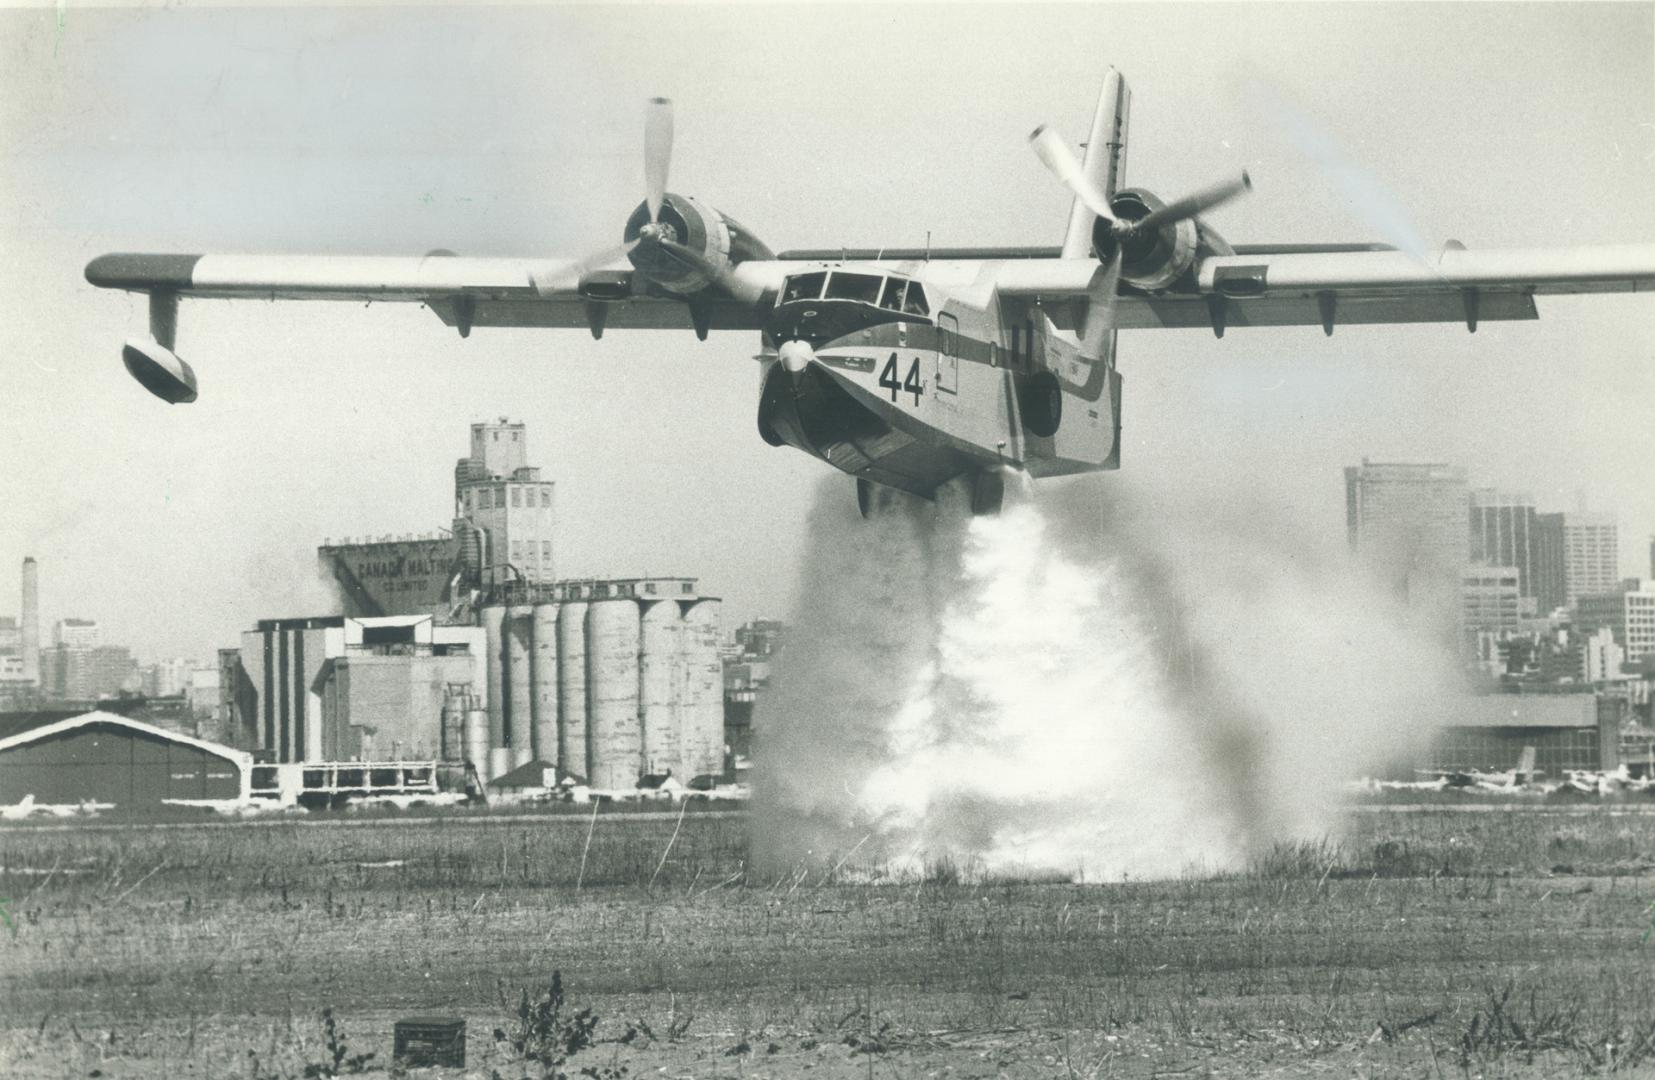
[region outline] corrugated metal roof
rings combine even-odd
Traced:
[[[242,768],[250,768],[253,759],[249,753],[227,746],[188,736],[138,720],[99,709],[91,711],[80,710],[64,714],[35,713],[31,714],[12,714],[34,719],[15,731],[0,731],[0,751],[66,731],[92,724],[108,724],[169,741],[193,747],[238,763]]]
[[[66,719],[85,714],[89,710],[81,709],[35,711],[0,714],[0,740]]]

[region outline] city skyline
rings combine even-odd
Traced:
[[[0,224],[8,312],[0,340],[19,358],[0,451],[31,465],[0,478],[0,496],[20,511],[0,526],[0,550],[42,559],[42,617],[92,616],[147,656],[207,655],[255,618],[323,609],[313,551],[328,536],[426,532],[451,495],[457,427],[507,413],[535,430],[538,462],[559,487],[558,575],[688,574],[725,599],[732,622],[790,614],[811,503],[855,514],[849,481],[758,440],[753,338],[479,330],[465,341],[415,307],[185,303],[178,342],[202,379],[201,401],[172,409],[145,396],[119,367],[118,340],[143,326],[143,298],[92,290],[81,273],[92,254],[123,250],[583,253],[612,245],[637,198],[642,103],[658,93],[675,98],[679,125],[672,187],[733,213],[772,246],[1055,243],[1069,206],[1025,147],[1035,123],[1081,132],[1107,63],[1121,68],[1136,94],[1127,180],[1168,195],[1245,166],[1256,189],[1210,221],[1232,243],[1381,240],[1263,96],[1294,101],[1398,202],[1433,247],[1455,238],[1473,247],[1599,244],[1655,238],[1655,88],[1648,9],[1381,5],[1056,8],[1074,29],[1055,42],[1045,20],[990,7],[958,11],[944,26],[920,6],[851,18],[818,8],[659,10],[651,34],[620,10],[78,10],[59,28],[51,10],[0,12],[6,204],[30,209]],[[1461,461],[1482,482],[1565,507],[1580,486],[1595,506],[1616,508],[1625,537],[1655,533],[1655,494],[1647,470],[1655,343],[1646,297],[1541,298],[1539,322],[1479,326],[1309,328],[1121,335],[1127,406],[1121,474],[1040,486],[1056,502],[1072,490],[1149,492],[1167,505],[1198,504],[1213,491],[1241,491],[1313,534],[1338,538],[1337,470],[1364,455]],[[890,72],[945,63],[960,79],[892,85]],[[681,53],[735,48],[744,64],[684,67]],[[1041,56],[1041,80],[1005,62],[1008,55]],[[2,575],[0,610],[17,610],[16,584]],[[782,48],[802,33],[821,49]]]

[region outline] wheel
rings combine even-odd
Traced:
[[[1019,409],[1025,429],[1037,437],[1050,437],[1056,434],[1061,422],[1063,398],[1062,388],[1054,374],[1042,370],[1023,382],[1018,393]]]

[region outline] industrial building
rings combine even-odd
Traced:
[[[170,802],[242,802],[249,796],[251,755],[113,713],[93,711],[83,713],[41,712],[0,716],[0,804],[15,805],[29,798],[42,805],[113,804],[122,809],[150,807]]]
[[[719,643],[719,600],[701,595],[693,577],[558,580],[553,557],[554,484],[528,463],[526,426],[503,418],[471,426],[469,453],[455,464],[451,532],[327,543],[317,550],[321,567],[340,586],[343,614],[263,620],[242,638],[241,649],[220,651],[218,684],[228,741],[256,752],[261,767],[376,762],[387,769],[414,762],[471,765],[482,779],[496,779],[533,760],[604,789],[632,789],[647,774],[671,774],[682,781],[723,774],[725,753],[723,679]]]
[[[431,616],[394,616],[371,619],[322,616],[263,620],[243,636],[233,671],[220,670],[221,685],[230,686],[234,744],[255,751],[262,762],[283,763],[441,758],[443,712],[455,695],[482,694],[486,682],[483,632],[475,627],[438,625]]]
[[[601,789],[633,788],[642,775],[670,773],[684,780],[722,774],[725,748],[722,662],[719,647],[719,600],[699,595],[693,578],[641,578],[600,581],[568,581],[503,589],[477,612],[488,639],[489,777],[498,776],[527,761],[540,759]]]
[[[555,583],[554,540],[554,481],[542,478],[540,469],[528,464],[526,425],[503,418],[471,425],[469,454],[455,463],[451,529],[418,536],[385,536],[372,539],[329,541],[317,550],[322,572],[337,583],[348,616],[430,615],[446,620],[456,617],[476,595],[502,585]]]
[[[343,614],[354,617],[378,617],[396,615],[426,615],[445,618],[464,597],[465,566],[460,562],[460,546],[451,533],[445,531],[429,534],[327,541],[317,551],[322,573],[333,580],[343,603]]]
[[[555,580],[553,536],[555,521],[553,509],[554,482],[542,479],[538,468],[527,465],[527,426],[501,418],[496,422],[472,424],[470,455],[458,461],[455,472],[455,531],[465,553],[465,561],[479,568],[481,584],[485,587],[512,582],[549,583]]]
[[[469,762],[483,778],[495,778],[537,758],[602,789],[631,789],[642,775],[670,773],[683,779],[722,774],[725,748],[722,664],[719,652],[719,600],[699,595],[694,579],[673,577],[524,584],[498,591],[500,600],[476,608],[477,626],[442,625],[428,615],[364,619],[336,616],[264,620],[243,636],[242,649],[221,654],[220,682],[235,720],[230,740],[268,763],[379,762]]]

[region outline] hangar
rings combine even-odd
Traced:
[[[72,805],[84,802],[111,803],[123,809],[158,805],[165,802],[246,801],[252,763],[250,754],[108,712],[94,711],[82,713],[42,712],[0,716],[0,804],[17,804],[32,795],[37,805]]]

